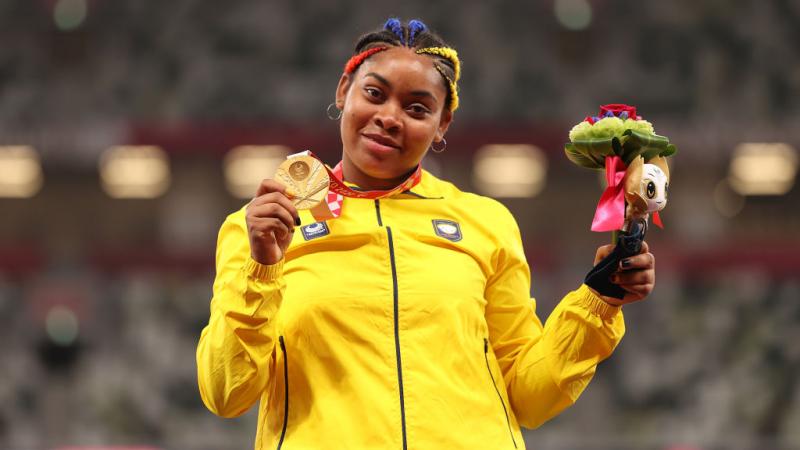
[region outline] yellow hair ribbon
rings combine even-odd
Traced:
[[[460,61],[457,53],[454,49],[446,47],[427,47],[416,50],[416,54],[427,54],[440,56],[448,60],[453,64],[454,70],[454,79],[450,79],[439,66],[435,66],[437,69],[448,82],[451,97],[450,112],[454,111],[457,109],[459,102],[457,91],[457,83],[460,78]]]
[[[426,54],[437,55],[449,60],[450,60],[454,67],[454,78],[453,82],[458,82],[460,78],[460,61],[457,53],[454,49],[447,47],[427,47],[416,50],[416,53],[421,54]]]

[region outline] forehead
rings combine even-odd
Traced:
[[[654,180],[659,180],[666,179],[664,172],[657,166],[653,164],[643,164],[643,178],[648,178]]]
[[[438,88],[444,91],[444,86],[442,76],[434,66],[434,59],[428,56],[416,54],[413,49],[402,47],[394,47],[385,51],[377,53],[365,61],[359,72],[360,79],[371,73],[376,73],[394,85],[432,90]]]

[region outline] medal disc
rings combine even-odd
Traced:
[[[286,186],[291,194],[291,200],[297,209],[310,209],[324,201],[327,195],[330,181],[328,174],[323,164],[318,160],[310,156],[303,155],[289,158],[278,167],[274,179]]]

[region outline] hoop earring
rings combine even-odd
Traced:
[[[326,114],[329,119],[333,121],[339,120],[341,118],[342,114],[342,110],[338,108],[338,106],[334,103],[330,103],[332,104],[329,104],[326,110]],[[335,109],[336,113],[332,112],[332,108]]]
[[[445,139],[443,138],[441,142],[443,143],[442,147],[441,148],[437,148],[433,145],[436,143],[432,143],[430,147],[431,150],[436,153],[440,153],[444,152],[447,146],[447,143]]]

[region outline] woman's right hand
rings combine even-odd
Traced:
[[[286,250],[292,239],[294,227],[300,225],[300,219],[296,209],[286,194],[286,187],[272,179],[265,179],[260,183],[255,197],[246,208],[246,220],[252,259],[264,265],[272,265],[278,263],[284,256]]]

